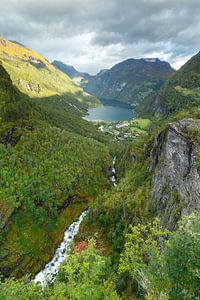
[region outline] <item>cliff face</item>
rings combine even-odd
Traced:
[[[162,220],[163,224],[167,225],[170,229],[174,229],[178,220],[185,214],[200,208],[200,178],[195,165],[195,157],[196,145],[190,140],[189,133],[190,129],[197,125],[200,125],[200,120],[184,119],[183,120],[169,124],[167,129],[159,134],[158,135],[155,140],[151,155],[152,155],[151,167],[154,171],[153,173],[151,194],[153,210]]]

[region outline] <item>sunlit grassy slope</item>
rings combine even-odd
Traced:
[[[10,75],[13,82],[19,89],[21,91],[33,98],[38,98],[43,99],[47,97],[53,99],[56,97],[56,102],[64,102],[67,108],[79,114],[85,111],[88,105],[91,106],[95,106],[99,103],[97,99],[83,91],[83,89],[75,84],[71,79],[49,63],[46,59],[29,49],[17,43],[8,41],[4,38],[0,37],[0,58],[5,68]]]

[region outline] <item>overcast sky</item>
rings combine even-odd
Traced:
[[[169,61],[175,68],[179,67],[194,54],[200,50],[200,0],[0,0],[0,34],[9,39],[16,40],[41,54],[51,61],[54,60],[60,60],[65,63],[73,65],[80,71],[86,71],[94,74],[101,69],[108,68],[118,62],[131,57],[137,58],[144,57],[158,57]]]

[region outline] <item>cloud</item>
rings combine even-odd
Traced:
[[[57,59],[63,60],[66,63],[73,64],[82,71],[88,71],[94,73],[100,69],[107,68],[120,61],[129,57],[142,57],[146,56],[150,57],[157,56],[164,59],[168,59],[176,67],[181,65],[190,56],[199,51],[200,39],[200,20],[199,16],[200,6],[199,0],[112,0],[53,0],[1,0],[0,7],[1,11],[0,22],[1,34],[7,38],[17,40],[45,56],[50,60]]]

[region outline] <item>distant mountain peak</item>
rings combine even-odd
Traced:
[[[56,60],[55,59],[52,63],[53,67],[54,66],[70,77],[72,79],[79,77],[85,77],[83,78],[90,76],[88,73],[83,73],[78,71],[75,67],[71,65],[65,64],[63,62]]]
[[[146,62],[150,62],[154,63],[160,61],[160,59],[156,58],[146,58],[144,59]]]

